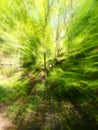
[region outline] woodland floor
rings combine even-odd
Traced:
[[[48,93],[45,95],[43,95],[39,90],[38,92],[29,94],[28,97],[25,98],[25,100],[22,99],[18,99],[17,101],[14,102],[17,104],[21,104],[22,108],[21,106],[17,115],[17,113],[14,113],[15,117],[14,115],[12,120],[9,118],[11,114],[14,114],[10,111],[9,113],[8,110],[9,105],[13,105],[14,103],[13,101],[12,103],[7,105],[4,103],[0,103],[0,130],[97,130],[98,123],[94,123],[89,117],[88,115],[90,114],[87,112],[92,110],[94,111],[98,109],[97,108],[94,110],[94,104],[90,109],[90,105],[86,103],[88,102],[86,101],[84,101],[84,106],[81,105],[81,103],[76,103],[72,101],[74,100],[67,99],[64,101],[59,101],[49,95],[49,93]],[[35,110],[30,110],[26,109],[26,105],[27,107],[30,103],[34,105],[35,101],[37,106]],[[7,111],[8,112],[8,116],[7,113]],[[14,123],[14,124],[12,123],[13,121]]]
[[[13,124],[11,119],[6,115],[6,108],[8,107],[3,104],[0,104],[0,130],[35,130],[69,130],[67,129],[74,130],[97,130],[97,127],[95,127],[95,128],[91,126],[90,122],[87,118],[83,112],[82,114],[81,108],[79,106],[75,105],[70,102],[66,101],[67,102],[59,102],[61,103],[51,100],[53,101],[43,101],[43,103],[40,99],[40,103],[38,109],[36,111],[32,111],[27,113],[25,113],[21,119],[17,118],[16,117],[15,124],[15,125]]]
[[[9,120],[7,116],[5,116],[6,106],[5,104],[1,103],[0,104],[0,130],[11,130],[13,126],[12,122]],[[0,81],[5,81],[5,77],[1,75],[0,76]]]
[[[5,116],[6,106],[4,104],[0,104],[0,130],[12,130],[14,126],[11,121],[12,120],[10,120]]]

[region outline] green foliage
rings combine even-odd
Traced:
[[[4,102],[4,100],[6,100],[7,95],[8,97],[9,90],[8,90],[2,86],[0,84],[0,102]]]
[[[96,108],[98,101],[98,36],[98,0],[90,0],[86,2],[85,0],[45,0],[47,1],[41,0],[34,1],[30,0],[1,0],[0,11],[0,64],[1,62],[0,70],[1,74],[7,78],[9,83],[6,83],[10,89],[0,86],[0,101],[15,101],[18,99],[23,99],[19,101],[25,103],[23,110],[23,114],[27,111],[32,110],[37,111],[41,100],[42,101],[45,97],[47,101],[53,99],[57,102],[61,103],[67,101],[71,102],[74,107],[72,109],[68,103],[68,107],[70,107],[69,114],[65,114],[65,117],[62,116],[61,120],[61,124],[63,125],[62,129],[74,130],[91,129],[87,127],[89,123],[92,129],[96,129],[98,125],[98,114]],[[17,111],[19,108],[17,104],[16,104],[11,107],[9,107],[9,111]],[[16,76],[18,72],[22,74],[17,76],[13,79],[15,73]],[[80,124],[79,128],[75,125]],[[64,109],[64,112],[67,113],[67,110]],[[62,118],[67,119],[64,122]],[[74,114],[77,110],[79,113]],[[61,109],[59,105],[57,109]],[[80,123],[82,119],[83,123]],[[8,64],[13,64],[11,66]],[[8,68],[9,65],[11,69]],[[84,121],[84,116],[86,118]],[[13,81],[12,83],[11,78]]]

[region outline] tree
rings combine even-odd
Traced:
[[[98,125],[98,115],[96,111],[97,102],[98,80],[98,61],[97,63],[98,55],[98,42],[97,38],[98,32],[98,17],[97,13],[98,11],[97,7],[98,3],[97,0],[90,0],[86,2],[85,0],[39,0],[35,1],[29,0],[14,0],[16,1],[8,0],[1,0],[0,13],[0,57],[4,57],[5,55],[9,57],[14,57],[18,56],[19,62],[21,67],[22,73],[16,84],[13,85],[13,89],[16,94],[15,100],[21,96],[23,103],[22,101],[23,110],[21,107],[21,112],[25,113],[30,103],[35,100],[39,103],[37,108],[41,109],[40,108],[40,102],[44,102],[43,106],[46,105],[43,99],[44,99],[51,104],[57,105],[58,109],[56,109],[58,115],[61,114],[61,123],[62,129],[76,130],[81,129],[90,129],[87,124],[90,124],[91,129],[96,129]],[[66,105],[66,99],[69,104],[70,110],[65,109],[63,114],[59,113],[59,111],[63,111],[63,109]],[[82,122],[84,124],[78,127],[77,124],[81,124],[81,120]],[[23,121],[24,114],[20,120]],[[47,108],[50,113],[52,112]],[[65,103],[62,106],[62,102]],[[47,115],[47,113],[42,115]],[[70,113],[68,116],[68,112]],[[75,113],[74,115],[73,110]],[[83,118],[86,117],[86,119]],[[63,125],[66,124],[66,126]]]

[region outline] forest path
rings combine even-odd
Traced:
[[[3,116],[5,115],[5,108],[6,108],[4,104],[0,104],[0,130],[13,130],[14,125],[12,124],[11,119],[10,121],[7,117]]]

